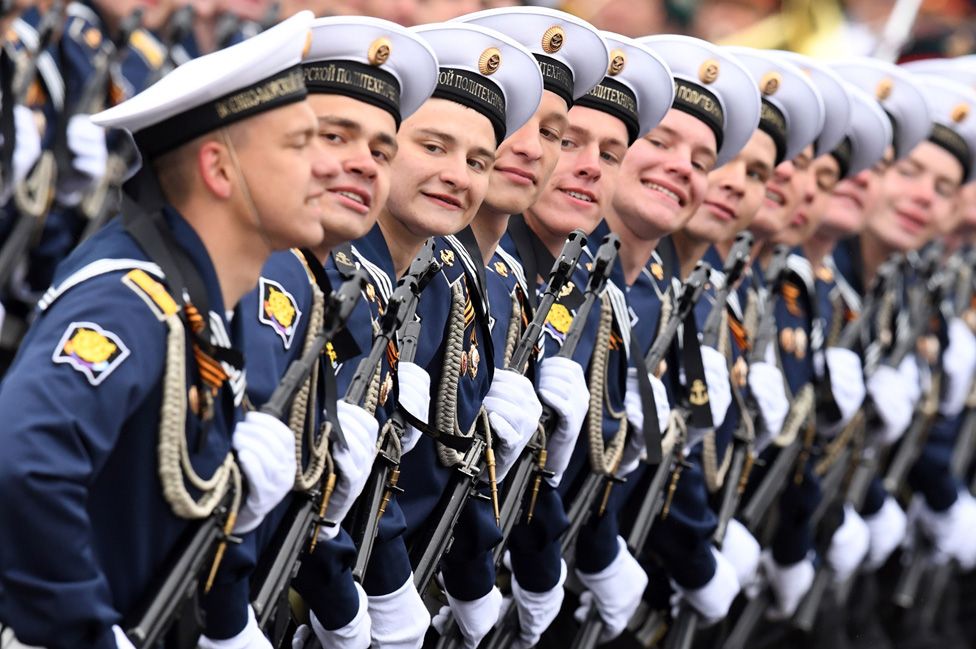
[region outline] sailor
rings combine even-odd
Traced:
[[[436,83],[437,61],[429,46],[419,37],[393,23],[365,17],[317,19],[312,25],[311,46],[302,66],[311,104],[318,121],[317,135],[329,158],[321,200],[323,241],[315,246],[275,253],[263,268],[257,288],[242,299],[249,377],[247,396],[257,409],[269,399],[282,376],[322,326],[326,299],[344,278],[323,268],[332,251],[370,231],[389,193],[391,164],[396,154],[396,126],[426,100]],[[319,367],[310,383],[319,389],[295,399],[290,417],[296,456],[304,458],[294,478],[294,491],[306,491],[323,479],[324,448],[317,443],[325,409],[338,424],[343,435],[334,439],[329,452],[337,480],[325,518],[340,524],[360,492],[375,455],[378,420],[359,405],[325,396],[344,394],[361,355],[368,353],[372,338],[376,291],[367,291],[341,334],[328,344],[329,367]],[[321,528],[312,556],[305,559],[295,586],[309,607],[311,627],[322,646],[365,647],[370,643],[370,630],[365,593],[353,581],[350,569],[356,549],[339,524]],[[267,517],[252,539],[228,552],[226,575],[216,583],[208,598],[205,646],[221,647],[262,638],[254,625],[248,625],[249,578],[256,564],[277,551],[273,541],[293,499],[288,498]]]
[[[445,238],[468,225],[485,197],[497,146],[533,116],[542,93],[542,79],[532,55],[511,39],[481,26],[446,23],[415,28],[416,33],[431,45],[440,63],[438,84],[431,99],[402,124],[397,136],[398,154],[394,161],[390,196],[379,216],[378,230],[367,237],[374,241],[380,234],[396,276],[403,274],[425,240],[434,235],[441,268],[420,297],[417,313],[421,326],[415,363],[429,374],[430,399],[428,426],[439,435],[484,435],[481,405],[490,385],[493,366],[480,256]],[[409,441],[414,446],[401,460],[399,486],[404,490],[388,504],[363,584],[368,596],[374,643],[380,646],[420,646],[430,618],[414,584],[408,546],[418,555],[427,547],[441,496],[456,470],[457,451],[424,434]],[[454,542],[442,565],[448,600],[466,642],[477,644],[495,621],[501,599],[495,586],[489,551],[499,537],[491,505],[475,498],[465,504],[454,530]]]
[[[307,11],[239,46],[180,68],[151,88],[94,118],[99,125],[132,131],[145,163],[122,215],[78,249],[59,268],[54,287],[42,298],[37,318],[0,390],[0,411],[8,414],[0,434],[5,450],[0,466],[3,554],[0,565],[1,617],[25,643],[47,647],[130,646],[120,627],[140,613],[135,607],[146,600],[194,521],[208,518],[231,488],[239,502],[234,532],[252,531],[288,490],[295,470],[292,434],[283,423],[259,413],[241,413],[245,385],[240,330],[244,316],[235,311],[242,297],[256,285],[263,264],[275,248],[320,242],[321,152],[299,65],[312,17]]]

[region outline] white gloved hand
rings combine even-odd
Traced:
[[[398,362],[397,367],[398,397],[400,406],[412,416],[425,423],[429,423],[430,389],[431,380],[428,372],[415,363],[409,362]],[[414,448],[419,440],[422,433],[415,427],[407,424],[401,443],[402,454],[405,454]]]
[[[672,585],[676,592],[673,603],[683,600],[687,601],[701,616],[705,627],[714,624],[726,617],[733,601],[740,590],[740,585],[736,577],[736,569],[728,559],[720,552],[712,546],[711,550],[716,562],[716,570],[712,578],[702,587],[695,589],[685,589],[672,580]]]
[[[871,516],[865,516],[864,521],[868,528],[870,536],[866,567],[871,570],[875,570],[881,567],[898,546],[904,541],[907,530],[907,517],[894,498],[888,495],[881,508]]]
[[[869,550],[870,542],[870,531],[866,523],[857,513],[851,505],[844,504],[844,520],[834,533],[832,537],[826,558],[834,573],[834,579],[836,583],[842,583],[848,580],[853,575],[864,560]]]
[[[591,574],[576,570],[576,574],[587,590],[580,596],[580,605],[574,615],[575,619],[582,624],[594,603],[604,624],[604,629],[600,637],[600,642],[606,642],[618,636],[625,628],[638,607],[649,578],[637,561],[630,553],[623,539],[618,536],[618,554],[610,564],[600,572]]]
[[[442,607],[431,623],[438,632],[443,635],[446,623],[453,616],[463,637],[465,649],[475,649],[497,622],[500,614],[503,599],[498,587],[493,587],[489,593],[473,601],[463,601],[453,598],[449,592],[445,591],[449,606]]]
[[[748,371],[748,384],[752,395],[758,407],[764,432],[762,436],[771,438],[779,435],[789,410],[789,402],[786,394],[783,374],[776,365],[765,362],[755,362],[750,365]]]
[[[618,477],[626,476],[635,469],[640,461],[646,458],[646,448],[644,431],[644,413],[640,394],[637,368],[629,367],[627,371],[626,389],[624,403],[630,428],[620,465],[617,472]],[[653,392],[658,424],[662,428],[666,427],[670,414],[670,407],[666,390],[662,382],[652,374],[647,374]]]
[[[232,444],[237,453],[238,464],[247,480],[248,488],[247,498],[240,508],[234,530],[237,535],[247,533],[258,527],[263,519],[291,490],[295,480],[296,470],[295,441],[294,434],[286,425],[271,415],[255,411],[247,412],[244,420],[238,422],[234,430]]]
[[[550,590],[543,592],[535,592],[524,590],[518,583],[513,573],[511,583],[513,596],[518,612],[518,617],[520,628],[520,636],[513,645],[519,649],[533,647],[538,643],[542,635],[556,618],[561,608],[565,592],[563,588],[567,575],[567,567],[565,561],[561,559],[561,570],[558,583]]]
[[[762,554],[762,564],[774,597],[774,604],[767,612],[766,617],[771,620],[784,620],[793,616],[802,600],[813,584],[815,570],[811,561],[806,558],[794,564],[787,566],[782,566],[776,562],[769,551]]]
[[[215,640],[202,635],[198,641],[197,649],[272,649],[271,643],[259,628],[252,608],[248,605],[248,620],[245,628],[232,638]]]
[[[916,401],[919,390],[917,378],[914,385],[911,384],[911,367],[915,367],[915,376],[918,377],[917,366],[909,355],[898,369],[885,365],[879,365],[866,382],[867,391],[877,406],[876,411],[881,421],[880,435],[883,443],[889,445],[897,441],[910,425]]]
[[[964,572],[976,567],[976,543],[973,538],[973,529],[976,529],[976,501],[967,490],[961,488],[955,503],[944,512],[936,512],[930,509],[921,497],[916,497],[918,513],[918,521],[921,528],[933,541],[937,561],[945,561],[952,558],[958,561]]]
[[[701,353],[713,424],[716,429],[721,425],[725,418],[732,401],[731,389],[729,378],[728,362],[725,356],[713,348],[706,346],[701,346]]]
[[[63,175],[59,178],[58,189],[59,199],[71,206],[81,198],[81,193],[90,187],[106,173],[108,155],[105,137],[105,130],[91,121],[91,115],[80,114],[70,118],[67,127],[67,144],[73,155],[73,173]]]
[[[341,628],[333,630],[326,630],[313,612],[310,612],[310,623],[315,635],[322,647],[341,649],[368,649],[371,643],[370,622],[368,611],[368,602],[366,593],[357,582],[355,586],[359,599],[359,608],[353,620]]]
[[[429,613],[414,585],[414,578],[412,572],[406,582],[395,591],[386,595],[368,597],[368,611],[371,622],[371,632],[374,645],[387,649],[418,649],[422,644],[431,620]]]
[[[864,402],[866,391],[861,360],[857,354],[849,350],[837,347],[830,347],[825,350],[826,363],[830,373],[831,391],[835,402],[841,415],[841,420],[823,428],[823,433],[830,436],[836,435],[849,423]]]
[[[749,531],[737,519],[733,518],[729,522],[723,542],[721,552],[734,568],[737,580],[742,590],[748,594],[757,586],[759,564],[761,553],[761,546]]]
[[[333,539],[338,533],[342,521],[361,492],[370,474],[377,450],[378,421],[361,407],[339,400],[337,404],[337,416],[343,435],[343,440],[333,439],[330,450],[337,474],[336,484],[328,505],[326,517],[329,521],[334,521],[337,525],[321,526],[318,538],[325,540]]]
[[[948,331],[949,343],[942,358],[944,374],[947,386],[939,407],[939,413],[950,417],[958,415],[962,410],[971,387],[976,369],[976,338],[970,328],[957,316],[950,321]]]
[[[483,402],[488,414],[495,440],[496,473],[498,482],[503,480],[511,467],[520,456],[524,448],[538,428],[542,412],[542,405],[537,396],[533,385],[525,376],[510,370],[495,370],[490,388]]]
[[[554,474],[545,480],[553,487],[558,486],[569,462],[589,406],[589,393],[582,366],[570,359],[556,356],[544,359],[538,369],[538,392],[540,399],[554,410],[558,420],[555,430],[547,441],[547,461],[546,468]]]
[[[24,180],[41,154],[41,140],[33,114],[31,109],[21,105],[16,105],[13,110],[15,147],[13,152],[12,167],[12,175],[4,178],[6,185],[4,195],[0,196],[0,204],[5,204],[10,198],[16,186]],[[3,138],[0,134],[0,146],[3,142]]]
[[[117,625],[113,625],[112,629],[116,644],[117,649],[135,649],[135,647],[127,637],[122,629]]]

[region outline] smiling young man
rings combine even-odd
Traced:
[[[429,385],[430,427],[442,434],[482,435],[480,411],[492,377],[492,352],[480,259],[447,237],[468,225],[485,198],[498,144],[532,117],[542,94],[542,80],[532,55],[514,41],[493,30],[473,25],[447,23],[416,28],[415,32],[431,45],[440,60],[439,81],[432,98],[402,124],[397,136],[398,152],[392,167],[393,185],[375,229],[353,244],[363,260],[394,272],[393,278],[402,274],[425,240],[433,236],[442,268],[419,299],[417,314],[422,325],[415,359],[420,372],[411,382]],[[375,645],[397,647],[420,646],[430,619],[412,580],[409,546],[415,554],[426,542],[441,495],[452,475],[459,455],[410,427],[400,468],[401,495],[394,497],[380,523],[377,541],[365,579]],[[500,603],[489,554],[498,534],[490,505],[479,500],[468,501],[454,530],[454,542],[443,562],[443,575],[451,610],[468,642],[478,642],[495,621]]]
[[[0,512],[4,552],[0,559],[1,617],[27,644],[51,647],[131,647],[119,627],[149,595],[195,519],[207,517],[233,476],[242,474],[248,487],[237,517],[236,533],[251,531],[288,490],[267,477],[278,470],[295,471],[290,430],[276,419],[242,411],[244,377],[240,359],[242,313],[232,316],[273,250],[321,242],[322,156],[299,65],[312,17],[304,12],[242,45],[182,67],[146,91],[94,118],[98,124],[132,131],[146,165],[135,180],[123,214],[80,247],[59,267],[55,285],[42,300],[38,317],[0,391],[0,411],[32,415],[4,417]],[[183,455],[188,465],[169,462]],[[187,488],[207,484],[203,493]]]
[[[388,196],[392,162],[396,154],[396,127],[428,98],[436,83],[437,59],[424,40],[397,25],[370,17],[322,18],[313,23],[309,52],[302,67],[311,105],[317,119],[317,137],[330,162],[321,175],[324,190],[319,198],[323,240],[315,246],[275,253],[262,270],[257,289],[244,298],[246,356],[252,380],[247,391],[250,402],[260,408],[270,397],[284,374],[318,332],[326,300],[344,278],[337,272],[322,272],[334,249],[369,232]],[[361,489],[371,466],[378,426],[386,418],[382,407],[375,417],[361,407],[326,396],[345,393],[358,356],[367,353],[372,339],[372,304],[367,298],[357,305],[343,333],[330,343],[338,367],[319,365],[308,382],[317,392],[296,397],[289,415],[295,456],[303,459],[295,474],[279,478],[301,493],[321,481],[325,446],[315,444],[325,417],[343,432],[328,448],[338,481],[326,517],[340,524]],[[295,587],[309,606],[312,629],[322,645],[365,649],[371,641],[365,594],[353,581],[351,571],[356,547],[338,525],[323,527],[312,556],[305,558]],[[249,608],[249,579],[256,566],[267,563],[279,549],[273,542],[293,500],[288,497],[268,516],[256,533],[228,553],[227,568],[206,599],[207,629],[200,646],[218,648],[265,642]],[[300,417],[302,412],[314,412],[316,416]]]

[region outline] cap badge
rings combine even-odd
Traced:
[[[720,70],[720,65],[718,61],[714,59],[708,59],[702,63],[698,71],[699,79],[705,84],[710,84],[717,80]]]
[[[764,96],[770,96],[776,93],[779,89],[782,82],[782,76],[777,72],[771,71],[764,74],[760,80],[759,87]]]
[[[564,44],[565,40],[565,33],[561,26],[555,25],[547,29],[543,35],[542,40],[542,48],[546,53],[551,54],[558,52]]]
[[[880,101],[884,101],[889,98],[893,89],[893,81],[887,77],[878,82],[875,92],[876,98]]]
[[[963,122],[967,117],[970,111],[970,106],[965,103],[960,103],[953,108],[950,115],[952,120],[957,124]]]
[[[376,66],[382,65],[390,58],[392,47],[392,43],[387,37],[380,37],[372,42],[369,48],[367,57],[370,64]]]
[[[610,54],[610,61],[608,69],[608,74],[611,76],[616,76],[622,72],[626,64],[626,57],[623,51],[619,49],[613,49]]]
[[[494,47],[490,47],[483,51],[479,59],[478,66],[480,73],[486,76],[490,75],[496,72],[500,66],[501,62],[501,53],[499,49]]]

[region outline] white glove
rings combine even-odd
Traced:
[[[484,399],[483,404],[487,411],[496,443],[495,450],[497,480],[501,481],[521,454],[524,448],[538,428],[542,412],[542,405],[530,380],[518,373],[504,369],[495,371],[489,391]]]
[[[729,375],[728,362],[724,355],[709,346],[701,346],[701,352],[706,384],[714,428],[719,427],[724,420],[732,401],[731,389],[729,381]]]
[[[513,573],[511,582],[513,597],[517,607],[520,630],[520,634],[514,646],[520,649],[532,647],[538,643],[542,635],[556,618],[561,608],[565,593],[563,586],[567,576],[567,567],[565,561],[561,560],[561,571],[559,581],[551,590],[543,592],[535,592],[524,590],[518,583]]]
[[[600,637],[600,642],[606,642],[618,636],[625,628],[638,607],[643,593],[648,581],[647,575],[637,561],[630,553],[623,539],[617,536],[619,552],[610,565],[598,573],[590,574],[576,570],[576,574],[587,590],[580,596],[580,605],[574,615],[575,619],[582,624],[594,603],[604,624],[604,629]]]
[[[684,599],[701,615],[706,626],[716,623],[726,617],[733,601],[740,590],[740,585],[736,577],[736,569],[728,559],[713,546],[711,550],[716,562],[716,570],[712,578],[703,586],[697,589],[685,589],[678,584],[672,581],[678,599]]]
[[[748,371],[748,385],[758,407],[764,431],[764,437],[772,438],[779,435],[789,410],[789,402],[786,395],[783,373],[776,365],[765,362],[755,362],[750,365]]]
[[[475,649],[498,621],[503,599],[501,593],[497,587],[493,587],[489,593],[473,601],[463,601],[453,598],[449,592],[445,591],[449,606],[442,607],[431,623],[439,633],[443,634],[446,623],[453,616],[457,623],[463,637],[465,649]]]
[[[757,587],[758,571],[761,553],[761,546],[749,531],[737,519],[732,518],[728,524],[722,545],[721,554],[732,564],[740,587],[748,594]]]
[[[398,362],[397,367],[397,375],[399,399],[399,405],[414,417],[425,423],[429,423],[430,387],[431,380],[427,371],[416,364],[411,362]],[[402,453],[405,454],[414,448],[422,433],[412,425],[407,425],[401,443]]]
[[[905,538],[907,530],[907,519],[905,514],[893,497],[887,496],[881,508],[875,514],[862,518],[867,526],[870,536],[866,567],[871,570],[875,570],[881,567]]]
[[[972,531],[976,528],[976,501],[968,491],[963,489],[959,491],[956,502],[944,512],[936,512],[930,509],[921,497],[915,498],[919,505],[912,504],[918,508],[918,521],[921,528],[933,541],[937,561],[945,561],[952,558],[958,561],[963,570],[967,571],[976,566],[976,542],[974,542]]]
[[[406,582],[395,591],[386,595],[368,597],[368,611],[371,623],[372,644],[383,649],[417,649],[422,645],[426,631],[430,624],[430,616],[414,585],[414,580],[412,572]]]
[[[263,519],[290,491],[294,483],[296,471],[295,440],[292,431],[283,423],[271,415],[251,410],[235,427],[232,442],[237,453],[238,463],[248,483],[248,497],[239,510],[234,532],[239,535],[256,529]]]
[[[645,437],[643,433],[644,421],[643,406],[640,395],[637,368],[629,367],[627,371],[626,389],[624,402],[628,420],[630,424],[630,430],[617,475],[621,477],[627,475],[636,468],[640,460],[646,458],[646,450]],[[657,419],[659,426],[666,427],[670,415],[670,408],[666,390],[662,382],[652,374],[647,374],[652,390],[656,408]]]
[[[911,368],[914,367],[915,376],[918,376],[917,365],[909,355],[898,369],[880,364],[866,382],[867,391],[877,406],[876,411],[881,421],[881,438],[883,443],[889,445],[897,441],[910,425],[917,397],[913,397],[919,390],[917,378],[914,385],[911,385]]]
[[[852,419],[863,403],[866,393],[863,375],[863,370],[860,358],[857,354],[847,349],[836,347],[830,347],[825,350],[826,364],[830,373],[831,392],[841,415],[840,421],[824,427],[823,433],[830,436],[837,435]]]
[[[335,630],[326,630],[321,624],[314,612],[310,612],[310,623],[315,635],[322,647],[341,649],[368,649],[371,643],[370,624],[370,618],[368,612],[368,602],[366,594],[360,585],[356,582],[355,587],[359,596],[359,608],[355,617],[347,625]],[[293,639],[293,645],[299,638],[300,628]],[[301,649],[304,644],[299,644],[296,649]]]
[[[12,162],[12,175],[4,178],[6,184],[4,193],[0,198],[0,204],[5,204],[10,198],[16,186],[24,180],[41,154],[41,141],[33,115],[32,110],[24,106],[16,105],[13,112],[15,145]],[[3,138],[0,134],[0,145],[3,145]]]
[[[571,359],[559,357],[550,357],[543,360],[539,367],[538,376],[538,392],[540,399],[554,410],[559,420],[553,433],[547,441],[547,469],[555,475],[545,478],[552,487],[558,486],[569,462],[589,406],[589,392],[582,367]]]
[[[846,581],[853,575],[864,560],[869,550],[870,542],[870,531],[866,523],[857,513],[851,505],[845,503],[844,510],[844,520],[832,536],[826,558],[828,563],[834,572],[834,579],[836,583],[842,583]]]
[[[949,343],[943,355],[943,369],[947,384],[945,393],[939,407],[940,413],[951,417],[957,415],[962,411],[972,383],[976,369],[976,337],[968,326],[958,317],[952,319],[949,324]]]
[[[117,649],[135,649],[135,648],[122,629],[117,625],[113,625],[112,629],[115,639]]]
[[[108,156],[104,129],[91,122],[91,115],[74,115],[69,121],[67,127],[67,144],[73,155],[73,173],[59,179],[58,195],[60,199],[68,204],[73,204],[80,200],[80,194],[105,174]]]
[[[812,585],[814,579],[815,571],[811,561],[806,558],[789,566],[782,566],[773,559],[770,551],[762,554],[762,564],[774,597],[775,604],[767,611],[766,617],[771,620],[783,620],[792,617],[804,597]]]
[[[232,638],[220,640],[211,639],[205,636],[201,636],[197,645],[197,649],[272,649],[271,643],[258,627],[253,609],[248,605],[248,620],[245,628]]]
[[[361,492],[369,476],[377,451],[378,422],[373,416],[359,406],[340,400],[337,404],[337,414],[344,440],[333,440],[330,450],[337,474],[336,484],[327,509],[326,518],[337,523],[342,521]],[[320,527],[319,538],[325,540],[333,539],[338,534],[339,524]]]

